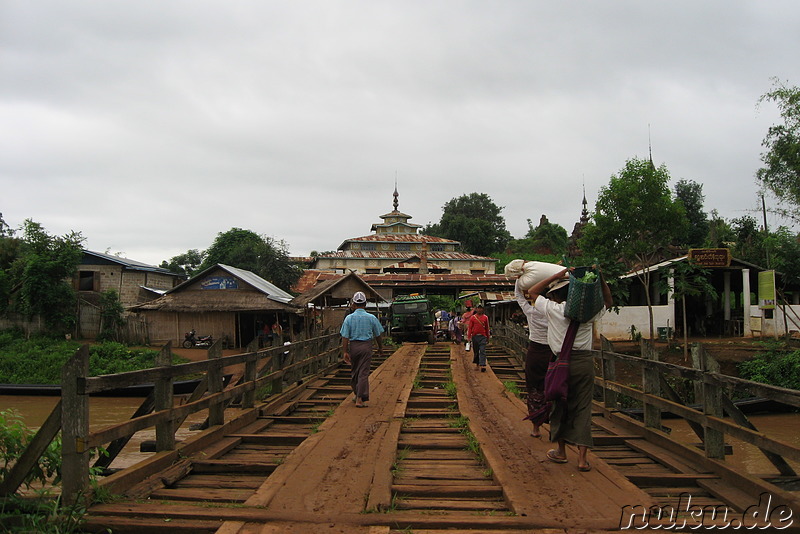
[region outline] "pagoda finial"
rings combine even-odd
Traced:
[[[395,178],[395,187],[393,195],[394,198],[393,203],[394,211],[397,211],[399,203],[398,202],[398,197],[399,195],[397,189],[397,178]]]

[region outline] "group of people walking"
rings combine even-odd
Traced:
[[[578,323],[565,316],[569,268],[537,282],[525,293],[517,280],[514,297],[528,320],[529,342],[525,359],[528,419],[532,424],[531,437],[542,438],[541,426],[546,422],[550,423],[550,441],[557,445],[546,452],[547,459],[556,463],[567,463],[567,442],[578,448],[577,467],[579,471],[589,471],[588,451],[593,445],[591,433],[591,407],[594,371],[592,353],[593,325],[613,303],[609,288],[601,276],[603,307],[590,321]],[[365,406],[369,399],[369,373],[374,341],[381,356],[383,327],[375,316],[366,312],[366,297],[363,292],[356,292],[351,301],[354,311],[346,317],[341,328],[343,358],[345,362],[352,365],[351,384],[357,408]],[[486,372],[486,346],[491,336],[488,318],[482,305],[477,305],[474,310],[469,309],[459,318],[455,315],[451,320],[450,333],[459,344],[465,338],[467,350],[471,347],[476,370]],[[545,397],[545,380],[549,364],[567,350],[570,354],[567,400],[550,402]]]

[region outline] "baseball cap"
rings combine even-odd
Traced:
[[[359,291],[354,294],[352,299],[353,303],[360,304],[366,303],[367,299],[364,293],[360,291]]]

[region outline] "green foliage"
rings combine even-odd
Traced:
[[[504,250],[507,242],[512,238],[506,228],[504,219],[501,215],[502,208],[497,206],[488,195],[481,193],[472,193],[449,200],[443,207],[443,213],[439,223],[428,225],[425,229],[426,234],[459,241],[464,252],[481,256],[486,256]]]
[[[521,397],[521,392],[516,382],[509,380],[503,382],[505,389],[517,397]]]
[[[630,268],[649,265],[661,256],[666,248],[684,239],[687,224],[683,204],[672,199],[668,185],[670,177],[667,168],[663,165],[657,168],[648,160],[634,158],[627,161],[624,168],[610,179],[609,185],[601,188],[592,222],[585,227],[580,246],[586,255],[599,258],[603,264],[615,262],[618,258]]]
[[[648,289],[650,282],[650,272],[648,268],[669,255],[668,247],[685,241],[687,222],[683,203],[672,198],[668,185],[670,177],[665,165],[656,168],[650,160],[634,158],[627,161],[624,168],[610,179],[609,185],[601,188],[592,222],[584,228],[584,234],[579,244],[585,255],[598,258],[607,280],[612,280],[623,270],[641,269],[636,277],[645,289],[650,319],[650,339],[654,337],[653,328],[652,306]]]
[[[198,271],[198,267],[202,264],[206,252],[202,252],[197,249],[191,249],[186,252],[173,257],[168,261],[162,261],[160,267],[167,269],[177,274],[184,274],[192,277]]]
[[[767,264],[782,274],[781,280],[785,284],[800,284],[800,262],[797,261],[800,256],[800,243],[797,235],[784,227],[780,227],[774,232],[768,235],[765,240],[765,246],[770,256],[771,261]]]
[[[16,411],[9,409],[0,412],[0,478],[5,479],[13,465],[28,445],[35,433],[24,424],[22,418]],[[28,489],[33,483],[45,484],[49,482],[57,483],[60,479],[61,473],[61,441],[59,436],[49,445],[38,461],[24,479],[23,484]]]
[[[80,346],[78,342],[52,338],[45,336],[35,336],[27,340],[17,331],[8,330],[0,332],[0,383],[25,384],[59,384],[61,379],[61,368]],[[132,349],[122,344],[114,342],[107,342],[90,347],[89,371],[91,376],[124,372],[154,367],[157,350]],[[185,359],[175,356],[172,360],[176,363],[185,363]]]
[[[527,220],[529,230],[525,237],[529,243],[531,252],[549,255],[561,255],[565,253],[567,249],[568,237],[567,231],[561,226],[557,224],[549,222],[545,216],[541,217],[539,225],[534,228],[530,219]]]
[[[50,236],[40,224],[28,219],[23,224],[23,239],[19,245],[17,256],[9,268],[5,271],[6,275],[20,283],[12,309],[29,317],[40,316],[49,327],[55,329],[70,328],[75,322],[75,292],[67,281],[72,279],[82,256],[82,244],[84,240],[80,233],[72,232],[62,237]]]
[[[735,238],[733,231],[727,221],[719,216],[717,210],[712,210],[709,225],[708,234],[704,245],[710,248],[716,248],[727,247],[734,242]]]
[[[681,179],[677,182],[674,189],[677,201],[681,202],[684,208],[688,225],[685,244],[688,247],[702,247],[707,238],[709,230],[709,223],[708,218],[703,209],[704,196],[702,192],[703,185],[693,181]]]
[[[201,271],[220,263],[250,271],[281,288],[288,290],[299,278],[302,273],[300,269],[291,263],[288,257],[287,245],[282,241],[276,241],[271,238],[259,235],[254,232],[234,227],[226,232],[219,233],[211,246],[205,253],[204,261],[196,270]]]
[[[123,315],[124,309],[120,301],[117,291],[112,288],[101,293],[100,302],[101,328],[96,340],[101,341],[118,341],[119,328],[124,325]]]
[[[449,312],[453,312],[457,310],[459,305],[452,297],[441,295],[427,295],[431,307],[430,309],[434,312],[440,310],[444,310]]]
[[[778,342],[767,342],[763,344],[765,351],[756,355],[753,359],[738,364],[739,377],[761,383],[792,389],[800,390],[800,350],[790,350],[784,345]]]
[[[776,78],[772,78],[773,88],[759,98],[759,103],[772,102],[778,107],[783,123],[771,126],[761,144],[766,150],[761,156],[764,167],[758,169],[756,176],[766,189],[772,192],[779,201],[787,206],[776,211],[795,220],[800,219],[800,88],[790,86]]]
[[[759,228],[759,224],[754,217],[747,215],[741,217],[732,219],[730,222],[731,231],[733,235],[734,243],[732,250],[733,255],[738,258],[757,265],[764,266],[768,264],[764,240],[765,236],[764,232]]]

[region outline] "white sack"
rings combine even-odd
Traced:
[[[526,291],[531,287],[540,281],[550,277],[563,271],[564,267],[560,265],[545,262],[531,261],[525,261],[521,259],[517,259],[509,262],[504,269],[506,276],[518,278],[520,289]]]

